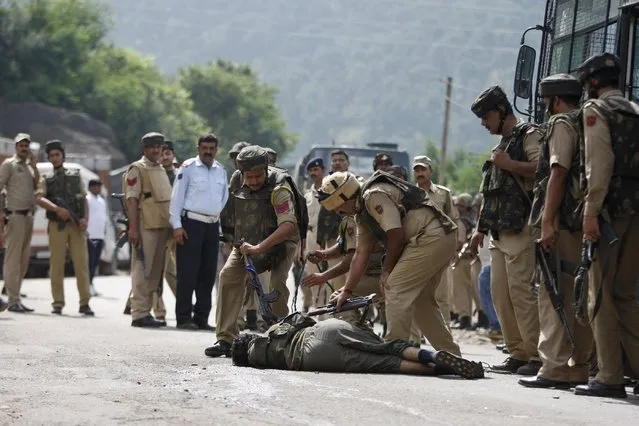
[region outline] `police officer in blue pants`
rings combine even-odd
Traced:
[[[490,278],[490,264],[488,264],[483,266],[478,278],[479,284],[479,291],[480,303],[488,319],[489,329],[488,337],[497,339],[502,337],[501,334],[501,329],[497,315],[494,307],[491,293]]]
[[[176,244],[177,289],[176,296],[176,312],[177,328],[189,330],[215,330],[208,322],[212,301],[212,291],[216,275],[219,246],[219,216],[228,198],[227,174],[222,165],[215,160],[219,142],[215,135],[211,134],[198,138],[198,156],[185,161],[179,169],[173,189],[170,206],[170,220]],[[192,298],[195,291],[196,301],[192,306]]]

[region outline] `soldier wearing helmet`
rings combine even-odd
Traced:
[[[599,253],[593,261],[588,276],[590,294],[600,301],[590,315],[592,328],[596,345],[599,370],[594,380],[575,388],[575,394],[608,397],[627,397],[624,386],[622,346],[633,371],[639,371],[639,337],[636,332],[639,327],[639,308],[634,296],[638,277],[636,264],[639,247],[639,146],[639,106],[625,98],[619,88],[621,69],[619,59],[609,52],[588,58],[579,68],[580,79],[590,98],[582,108],[584,138],[584,164],[582,168],[582,184],[585,189],[584,196],[582,228],[585,240],[597,243]],[[619,239],[615,246],[610,245],[610,233],[603,230],[613,231]],[[607,271],[602,262],[616,265]]]
[[[242,245],[233,249],[220,273],[216,316],[217,330],[217,341],[213,346],[206,349],[205,354],[210,357],[229,356],[232,341],[238,334],[237,320],[241,310],[247,274],[242,255],[250,256],[258,274],[270,271],[270,290],[278,291],[279,297],[272,305],[273,313],[280,318],[289,314],[287,305],[289,294],[286,282],[300,238],[299,221],[308,219],[300,216],[306,214],[305,203],[303,211],[299,210],[300,205],[297,201],[297,189],[288,175],[279,169],[268,167],[268,154],[261,146],[244,147],[235,160],[242,175],[242,185],[238,188],[232,188],[229,199],[221,215],[222,231],[227,241]]]
[[[481,190],[484,199],[476,230],[471,239],[470,249],[472,254],[476,254],[486,235],[491,234],[491,283],[495,308],[499,318],[510,355],[502,364],[493,366],[493,370],[514,374],[535,375],[541,365],[538,355],[539,320],[537,310],[529,308],[537,304],[536,297],[529,290],[534,270],[534,242],[537,230],[528,226],[534,178],[539,152],[539,144],[543,135],[536,125],[518,120],[503,90],[497,85],[484,90],[472,104],[471,110],[481,120],[481,124],[492,134],[501,136],[500,142],[493,150],[490,160],[484,164]]]
[[[442,275],[455,251],[456,225],[421,189],[391,175],[378,171],[360,186],[352,173],[335,173],[325,178],[319,196],[320,202],[326,209],[348,215],[355,214],[358,224],[356,250],[345,285],[336,303],[339,307],[353,293],[365,272],[372,249],[376,243],[383,244],[386,251],[379,282],[379,291],[386,296],[386,313],[388,324],[387,340],[400,339],[409,340],[413,319],[436,350],[445,350],[460,355],[459,347],[454,341],[435,299],[435,292]]]
[[[374,157],[373,164],[373,171],[381,170],[384,171],[388,171],[389,168],[393,166],[393,161],[391,156],[385,153],[379,153]]]
[[[540,94],[544,101],[549,119],[545,136],[541,144],[535,179],[535,194],[529,224],[541,231],[540,243],[545,250],[554,252],[560,259],[579,264],[582,244],[581,215],[574,213],[583,200],[579,186],[579,174],[581,134],[578,105],[583,92],[581,85],[575,77],[567,74],[556,74],[543,79],[540,84]],[[526,387],[545,388],[569,386],[571,381],[588,382],[588,360],[592,344],[592,333],[589,328],[579,324],[573,315],[568,315],[568,326],[575,336],[574,348],[570,343],[565,327],[555,311],[546,287],[542,284],[539,289],[539,319],[541,331],[538,346],[539,354],[542,365],[536,377],[521,378],[518,383]],[[573,277],[567,274],[559,274],[563,290],[564,306],[573,306]],[[573,367],[567,363],[571,358],[574,362]]]

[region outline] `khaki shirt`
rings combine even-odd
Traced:
[[[271,203],[274,209],[277,219],[277,223],[278,227],[285,222],[292,222],[295,226],[295,233],[292,237],[287,239],[287,241],[293,241],[297,242],[300,240],[300,236],[295,210],[294,196],[291,187],[286,183],[276,187],[273,191],[271,197]]]
[[[35,206],[35,190],[39,182],[35,181],[40,176],[35,173],[30,164],[30,160],[23,160],[15,155],[5,160],[0,167],[0,192],[6,189],[6,195],[4,208],[11,211],[22,210],[32,210]]]
[[[64,175],[67,168],[63,166],[58,169],[52,172],[46,173],[41,176],[37,192],[37,196],[45,198],[48,196],[47,191],[46,179],[55,175]],[[80,193],[85,199],[86,195],[86,190],[81,181],[80,183]]]
[[[583,108],[583,118],[585,153],[585,171],[588,184],[586,194],[584,194],[584,215],[591,216],[597,216],[601,212],[613,171],[615,158],[613,151],[610,131],[607,121],[592,103],[586,102]],[[599,99],[604,99],[611,96],[623,96],[619,90],[610,90],[600,95]]]
[[[579,148],[578,146],[579,140],[567,124],[563,122],[558,122],[553,125],[552,133],[549,137],[548,142],[550,159],[549,164],[551,168],[555,165],[560,166],[567,170],[571,171],[573,158]],[[568,177],[573,181],[567,186],[573,190],[579,188],[579,183],[578,174],[572,174]],[[581,198],[581,194],[573,194],[577,200]]]
[[[140,175],[140,170],[136,167],[130,167],[126,174],[126,199],[133,198],[140,199],[142,195],[142,179]],[[164,170],[163,166],[158,163],[151,162],[147,157],[143,156],[141,160],[146,166],[151,168],[155,167]]]
[[[537,164],[540,151],[540,147],[542,136],[540,132],[535,129],[530,129],[524,137],[523,146],[526,157],[526,162],[532,162]],[[513,173],[513,175],[522,180],[524,186],[528,191],[532,191],[534,187],[534,177],[529,179],[520,176]]]
[[[347,253],[350,250],[355,250],[356,246],[357,224],[354,216],[344,216],[341,226],[344,227],[344,249]]]
[[[435,184],[431,182],[430,186],[427,192],[429,196],[438,207],[443,210],[446,215],[451,218],[458,227],[457,234],[457,240],[463,244],[465,241],[465,227],[461,221],[458,209],[454,206],[450,190],[444,186]]]
[[[385,232],[392,229],[403,228],[405,239],[408,240],[419,235],[434,220],[439,224],[433,211],[428,208],[420,208],[409,211],[402,220],[400,212],[401,201],[403,194],[398,188],[390,184],[382,183],[375,183],[363,193],[364,207]],[[358,222],[357,237],[359,244],[371,244],[376,242],[376,238],[370,229]]]

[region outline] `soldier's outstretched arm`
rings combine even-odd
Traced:
[[[351,263],[354,256],[355,251],[351,251],[342,258],[340,262],[322,273],[315,273],[308,275],[303,281],[304,286],[312,286],[324,284],[324,283],[347,273],[351,267]]]

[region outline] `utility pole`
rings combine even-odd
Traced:
[[[443,127],[443,132],[441,144],[439,167],[438,184],[444,185],[446,162],[446,153],[448,141],[448,130],[450,110],[450,104],[452,88],[452,77],[448,76],[447,81],[445,104],[444,118]]]

